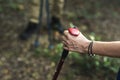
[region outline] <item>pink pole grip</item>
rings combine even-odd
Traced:
[[[68,30],[70,34],[74,36],[78,36],[80,34],[80,30],[79,32],[78,28],[69,28]]]

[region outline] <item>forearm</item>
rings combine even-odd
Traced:
[[[97,55],[106,56],[116,57],[120,57],[120,41],[106,42],[102,42],[94,41],[92,51],[93,49],[93,53]]]

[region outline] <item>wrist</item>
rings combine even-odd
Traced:
[[[90,45],[91,41],[89,40],[87,41],[83,44],[83,53],[88,53],[88,46]]]

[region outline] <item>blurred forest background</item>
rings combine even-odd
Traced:
[[[35,35],[30,39],[27,41],[22,41],[18,39],[18,35],[24,30],[28,21],[28,16],[26,13],[30,8],[29,0],[0,0],[0,80],[51,80],[58,62],[60,58],[62,51],[62,45],[60,39],[59,41],[59,36],[60,36],[55,30],[53,34],[55,37],[53,47],[52,49],[48,49],[48,43],[49,45],[48,39],[47,39],[49,35],[48,36],[47,30],[42,27],[40,35],[40,39],[39,39],[41,43],[39,47],[35,48],[32,46],[36,36]],[[120,0],[65,0],[65,2],[63,18],[62,22],[64,26],[68,27],[68,23],[72,23],[80,28],[79,29],[83,32],[84,36],[85,35],[89,38],[95,40],[101,40],[105,41],[120,40]],[[117,58],[104,57],[100,56],[90,57],[87,55],[80,55],[77,53],[70,52],[70,53],[66,60],[59,76],[58,80],[115,80],[117,72],[120,66],[120,60]],[[85,18],[85,20],[81,20],[81,16]],[[43,19],[44,23],[45,19]]]

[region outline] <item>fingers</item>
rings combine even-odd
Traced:
[[[61,38],[61,40],[67,43],[67,40],[69,40],[69,33],[67,29],[66,31],[65,29],[64,34]]]
[[[70,35],[68,30],[65,30],[64,32],[64,36],[68,39]]]
[[[63,42],[64,45],[63,46],[64,49],[69,50],[69,47]]]
[[[63,46],[68,46],[69,44],[69,42],[65,40],[64,40],[61,42],[65,45]]]
[[[69,33],[68,30],[65,30],[64,33],[64,35],[67,35]]]
[[[74,36],[71,35],[67,29],[66,31],[65,29],[64,34],[61,38],[62,38],[63,48],[67,50],[70,50],[74,48],[75,46],[73,43]]]
[[[62,41],[63,45],[63,48],[69,50],[70,50],[75,47],[73,43],[74,42],[66,41]]]
[[[62,43],[64,44],[63,47],[63,48],[68,50],[69,49],[68,45],[70,45],[69,39],[70,35],[67,29],[66,31],[65,29],[64,34],[61,38],[62,38]]]
[[[69,50],[69,48],[65,46],[62,47],[66,50]]]

